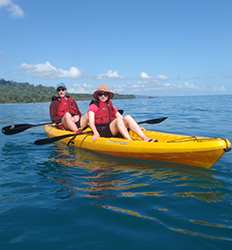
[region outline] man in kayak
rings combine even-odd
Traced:
[[[129,134],[128,129],[133,131],[143,140],[149,142],[153,142],[153,140],[147,137],[143,132],[140,127],[134,119],[129,115],[127,115],[124,117],[119,113],[117,109],[112,103],[112,99],[114,94],[110,91],[106,85],[100,85],[98,89],[93,93],[93,98],[94,98],[91,102],[89,106],[88,114],[89,120],[89,125],[93,132],[93,140],[95,140],[99,137],[116,137],[119,133],[124,139],[132,140]]]
[[[52,101],[50,105],[50,114],[51,120],[55,123],[58,128],[62,129],[66,129],[77,133],[85,127],[86,127],[88,123],[87,118],[86,116],[82,116],[80,111],[75,100],[72,97],[67,94],[67,90],[65,86],[66,85],[60,84],[57,88],[57,95],[52,97]]]

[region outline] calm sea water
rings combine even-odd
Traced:
[[[118,159],[75,149],[58,144],[39,146],[33,144],[34,140],[45,137],[42,128],[34,128],[19,134],[10,136],[0,135],[0,249],[4,250],[73,249],[167,249],[232,249],[232,152],[227,153],[211,170],[198,169],[162,163]],[[232,96],[203,96],[199,97],[160,97],[152,99],[142,99],[115,101],[118,107],[133,115],[138,121],[163,116],[169,116],[162,124],[145,126],[150,129],[184,134],[226,137],[232,141],[231,122]],[[36,123],[48,120],[48,103],[43,104],[12,104],[0,105],[0,127],[13,123]],[[79,102],[81,109],[86,111],[88,102]]]

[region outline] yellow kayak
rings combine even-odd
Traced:
[[[211,168],[223,155],[223,154],[231,149],[231,144],[228,139],[192,136],[181,135],[154,131],[149,131],[147,130],[143,132],[149,137],[158,140],[158,142],[145,142],[139,139],[137,135],[130,131],[133,141],[120,138],[105,138],[101,137],[94,141],[91,134],[87,134],[79,135],[74,138],[70,137],[61,140],[61,142],[80,148],[89,150],[114,156],[146,160],[152,160],[175,163],[194,166],[196,167]],[[70,134],[73,132],[58,129],[51,125],[44,126],[45,131],[49,137],[61,136]],[[87,129],[83,132],[91,131]]]

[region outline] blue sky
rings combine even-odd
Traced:
[[[0,47],[0,78],[50,86],[55,86],[60,82],[64,82],[71,92],[91,92],[101,83],[107,83],[112,90],[121,93],[128,93],[154,95],[232,94],[231,82],[232,78],[232,13],[232,0],[197,0],[193,1],[175,0],[82,0],[42,0],[38,1],[22,0],[0,0],[0,28],[1,32]]]

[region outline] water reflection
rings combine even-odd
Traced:
[[[67,188],[71,191],[72,195],[76,192],[77,195],[90,198],[119,197],[152,197],[173,196],[176,198],[189,198],[203,201],[208,203],[222,201],[224,193],[217,190],[223,189],[223,183],[214,178],[213,171],[181,166],[174,164],[122,159],[112,157],[98,154],[88,151],[64,146],[60,144],[56,146],[56,151],[52,153],[49,159],[48,166],[54,165],[56,170],[52,175],[46,173],[47,178],[52,178],[58,183]],[[46,169],[41,170],[45,175]]]
[[[55,146],[53,152],[46,163],[47,167],[38,169],[41,175],[57,185],[56,193],[56,197],[60,199],[83,199],[92,206],[105,210],[114,215],[120,214],[126,217],[133,217],[135,221],[149,221],[169,231],[184,235],[212,240],[232,241],[231,235],[231,227],[226,222],[218,221],[215,216],[211,217],[209,211],[214,208],[215,204],[219,205],[224,202],[225,189],[223,183],[214,176],[214,171],[207,170],[162,163],[122,159],[96,154],[85,150],[81,150],[65,146],[60,144]],[[201,214],[193,209],[197,203],[197,206],[206,205],[202,207]],[[209,208],[207,204],[212,204]]]

